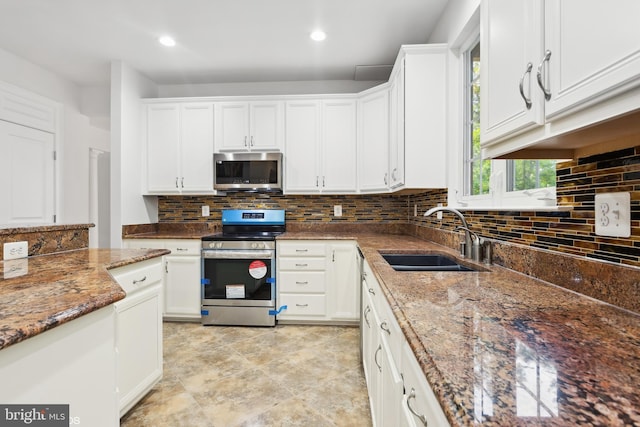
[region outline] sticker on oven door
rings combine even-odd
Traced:
[[[249,266],[249,273],[252,277],[256,279],[260,279],[266,276],[267,272],[267,268],[266,264],[262,261],[258,260],[254,260],[256,261],[251,262]]]
[[[242,284],[233,284],[229,285],[226,285],[226,298],[231,299],[244,299],[245,297],[245,286]]]

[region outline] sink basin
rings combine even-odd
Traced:
[[[384,259],[391,265],[394,270],[399,271],[452,271],[456,272],[471,271],[478,271],[462,264],[449,257],[439,254],[381,254]]]

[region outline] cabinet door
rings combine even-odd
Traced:
[[[389,120],[388,109],[388,92],[384,90],[369,95],[361,99],[358,104],[359,124],[359,143],[358,152],[360,161],[358,170],[359,186],[360,191],[388,191],[388,147],[389,133],[388,124]]]
[[[286,147],[284,155],[285,167],[285,192],[320,192],[320,177],[318,171],[319,166],[320,126],[320,101],[292,101],[286,103],[286,119],[285,143]]]
[[[215,151],[228,151],[249,150],[249,104],[245,102],[223,102],[216,105],[215,138]]]
[[[180,113],[178,104],[153,104],[147,106],[147,189],[149,193],[179,193],[179,174],[178,167],[180,131]]]
[[[0,224],[23,224],[54,223],[55,178],[54,167],[54,138],[53,134],[0,120],[0,178],[3,184],[0,188]]]
[[[167,255],[165,258],[165,316],[169,317],[196,318],[200,318],[200,271],[201,269],[199,256],[177,256]]]
[[[481,2],[481,41],[482,69],[480,74],[481,84],[481,143],[497,140],[509,134],[539,125],[544,122],[544,98],[538,87],[536,79],[536,69],[543,56],[543,0],[526,0],[522,1],[504,0],[487,0]],[[525,98],[530,100],[530,106],[526,103]],[[522,94],[519,86],[522,81]]]
[[[392,357],[389,345],[384,336],[384,332],[381,332],[381,348],[379,359],[382,367],[381,374],[381,391],[382,395],[380,403],[381,408],[381,426],[396,426],[400,417],[403,394],[403,385],[402,378],[396,365],[396,361]]]
[[[328,313],[328,317],[337,320],[355,320],[359,319],[360,282],[358,284],[358,267],[356,253],[356,246],[354,242],[334,242],[329,245],[329,269],[327,289],[327,297],[329,301]]]
[[[421,426],[425,425],[434,426],[450,426],[440,404],[426,379],[424,372],[420,366],[409,344],[405,342],[402,346],[402,355],[401,370],[404,381],[404,389],[405,393],[402,410],[407,425],[414,426]]]
[[[249,146],[251,150],[280,150],[282,145],[284,116],[283,118],[283,102],[252,102],[250,105],[250,129]]]
[[[118,368],[117,377],[120,416],[124,415],[162,376],[162,333],[160,292],[161,286],[157,284],[131,296],[116,305],[117,317],[116,339]]]
[[[394,77],[391,82],[389,93],[389,127],[389,169],[390,173],[389,180],[390,188],[396,188],[400,186],[404,183],[404,111],[403,100],[401,96],[403,92],[403,84],[401,78],[404,70],[402,66],[401,69]]]
[[[213,190],[213,132],[214,106],[210,103],[199,103],[181,105],[181,111],[180,180],[180,191],[185,192],[205,192]]]
[[[323,102],[322,107],[322,174],[321,183],[323,192],[355,192],[357,188],[357,166],[356,147],[357,143],[356,132],[356,102],[352,100],[332,100]]]
[[[640,27],[637,20],[640,15],[640,2],[636,0],[618,0],[607,2],[599,0],[545,0],[545,36],[546,48],[550,51],[548,84],[551,92],[551,97],[546,106],[546,117],[550,118],[576,106],[582,107],[599,100],[620,93],[640,84]]]

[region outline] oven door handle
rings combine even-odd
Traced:
[[[208,259],[258,259],[263,258],[273,259],[275,256],[275,250],[211,250],[207,249],[202,251],[203,258]]]

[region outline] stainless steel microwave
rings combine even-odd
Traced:
[[[282,191],[282,153],[268,152],[270,153],[252,153],[220,153],[214,154],[214,189],[228,191]]]

